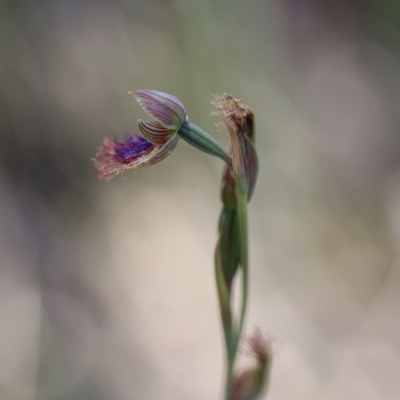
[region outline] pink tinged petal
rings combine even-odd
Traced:
[[[114,160],[115,152],[115,143],[107,137],[103,139],[101,146],[97,147],[96,158],[92,159],[94,165],[97,170],[98,179],[109,179],[116,175],[124,170],[124,167],[118,162]]]
[[[173,150],[177,143],[178,136],[173,137],[163,145],[157,145],[148,141],[140,135],[129,135],[123,140],[117,140],[113,141],[108,138],[103,139],[102,145],[98,147],[96,157],[93,161],[98,173],[98,179],[109,179],[122,172],[127,169],[145,167],[157,163],[163,159]]]
[[[129,135],[123,140],[117,140],[113,141],[108,138],[104,138],[102,144],[97,149],[96,157],[93,161],[98,173],[98,179],[109,179],[128,168],[134,167],[145,154],[147,154],[153,150],[154,145],[145,140],[144,138],[138,135]]]
[[[139,118],[138,125],[139,129],[144,138],[154,144],[164,145],[176,132],[176,130],[172,130],[165,127],[158,122],[152,121],[144,121]]]
[[[165,127],[174,130],[178,130],[182,124],[186,121],[186,112],[184,107],[180,100],[173,96],[162,92],[151,90],[142,89],[131,93],[134,95],[141,106],[148,114]]]

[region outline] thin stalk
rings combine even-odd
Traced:
[[[240,255],[242,270],[242,299],[238,326],[236,334],[237,347],[239,344],[242,333],[247,308],[248,296],[248,283],[249,279],[248,256],[248,243],[247,220],[247,191],[245,192],[241,191],[238,184],[236,192],[238,204],[238,217],[239,231],[240,251]]]
[[[240,263],[242,267],[242,300],[237,330],[236,331],[236,346],[238,347],[242,333],[247,306],[248,296],[248,244],[247,221],[248,184],[245,171],[244,156],[245,143],[243,135],[238,135],[234,136],[230,131],[232,140],[232,162],[233,176],[236,184],[235,187],[237,203],[240,251]]]
[[[244,174],[240,176],[234,174],[236,186],[236,190],[238,217],[240,250],[240,258],[242,269],[242,288],[241,305],[239,317],[236,328],[233,325],[231,340],[231,352],[228,353],[228,360],[225,391],[225,400],[231,400],[234,366],[237,353],[243,329],[247,306],[248,298],[248,270],[247,219],[247,181]]]

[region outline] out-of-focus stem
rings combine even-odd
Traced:
[[[228,362],[226,375],[225,390],[224,400],[231,400],[232,394],[232,390],[234,374],[234,369],[235,355],[231,360],[228,354]]]

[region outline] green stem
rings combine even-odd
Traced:
[[[243,329],[247,306],[248,298],[248,282],[249,278],[248,257],[248,244],[247,221],[247,191],[241,191],[238,184],[236,192],[238,204],[238,217],[239,231],[240,253],[240,257],[242,269],[242,301],[238,328],[236,334],[238,346],[239,344]]]
[[[225,389],[225,400],[231,400],[234,366],[236,357],[242,334],[246,312],[248,299],[248,245],[247,222],[247,184],[246,177],[242,175],[243,176],[235,176],[237,203],[239,233],[240,255],[240,260],[242,268],[242,289],[241,306],[237,328],[232,327],[232,330],[230,351],[227,356],[227,371]]]

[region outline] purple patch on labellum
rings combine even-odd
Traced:
[[[147,158],[151,153],[155,153],[160,146],[152,144],[140,135],[129,135],[123,140],[112,140],[108,138],[104,138],[102,143],[97,149],[96,157],[93,161],[98,173],[98,179],[109,179],[129,168],[140,167],[145,166],[151,160]]]
[[[131,163],[134,159],[139,157],[148,152],[154,145],[146,140],[142,136],[137,135],[133,136],[128,136],[125,140],[121,141],[115,141],[115,150],[114,160],[123,164],[127,164]]]

